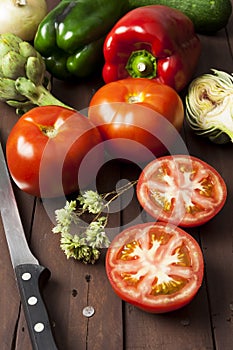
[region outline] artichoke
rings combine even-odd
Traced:
[[[10,106],[16,108],[17,114],[22,115],[32,108],[37,106],[54,105],[62,106],[71,109],[71,107],[66,105],[54,97],[50,92],[50,81],[46,73],[46,67],[42,57],[34,48],[31,44],[23,40],[14,34],[10,33],[0,34],[0,101],[6,102]]]
[[[219,144],[224,144],[229,142],[233,142],[233,78],[232,74],[214,69],[212,69],[212,73],[202,75],[193,80],[189,86],[186,98],[186,119],[190,127],[198,134],[209,138],[210,141]]]

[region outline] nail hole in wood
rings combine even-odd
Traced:
[[[89,282],[90,282],[91,279],[91,275],[88,275],[88,273],[85,277],[86,281]]]
[[[76,289],[73,289],[72,292],[72,296],[75,297],[76,297],[78,293]]]

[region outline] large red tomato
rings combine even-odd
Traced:
[[[196,240],[186,232],[179,228],[170,224],[157,222],[136,225],[125,230],[115,237],[107,251],[106,258],[106,270],[109,281],[116,294],[124,300],[148,312],[159,313],[171,311],[182,307],[189,303],[196,294],[202,283],[203,277],[203,256],[200,248]]]
[[[179,132],[182,126],[184,117],[183,104],[178,94],[170,87],[145,78],[137,79],[130,78],[106,84],[95,93],[90,102],[89,109],[89,118],[99,129],[104,140],[107,140],[106,147],[109,153],[117,158],[123,158],[133,161],[144,162],[152,159],[156,156],[165,154],[179,136]]]
[[[147,212],[158,220],[167,221],[180,226],[187,227],[197,226],[203,224],[215,216],[221,209],[226,201],[227,191],[224,180],[216,170],[208,164],[195,157],[184,155],[175,155],[173,156],[167,156],[159,158],[149,163],[143,170],[139,178],[137,186],[137,196],[140,203]]]
[[[103,159],[103,150],[102,139],[96,127],[86,117],[75,111],[65,108],[57,106],[45,106],[34,108],[22,116],[13,127],[8,138],[6,148],[6,154],[9,170],[13,179],[20,189],[33,195],[44,197],[53,197],[71,193],[77,190],[80,183],[84,186],[89,184],[92,179],[91,177]],[[85,168],[80,175],[80,166],[88,154],[90,154],[89,161],[85,163]]]

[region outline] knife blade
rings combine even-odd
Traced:
[[[50,272],[46,267],[42,266],[30,250],[26,239],[19,213],[10,178],[2,147],[0,142],[0,210],[7,243],[11,260],[15,274],[27,324],[32,345],[34,350],[55,350],[57,347],[53,336],[47,311],[41,292],[41,283],[50,278]]]

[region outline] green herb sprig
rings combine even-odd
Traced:
[[[82,262],[94,264],[100,257],[101,248],[108,248],[110,241],[105,231],[108,221],[110,204],[123,193],[135,185],[137,181],[128,183],[117,190],[104,194],[100,194],[96,191],[88,190],[77,196],[76,200],[67,201],[64,207],[55,211],[56,226],[53,227],[52,232],[61,234],[60,241],[60,247],[67,257],[66,259],[73,258]],[[83,214],[94,215],[94,217],[88,225],[82,219]]]

